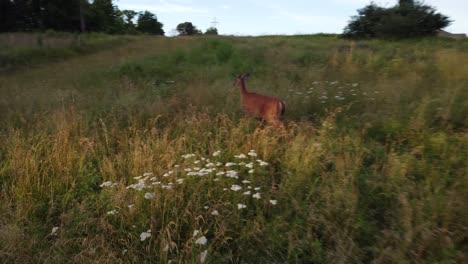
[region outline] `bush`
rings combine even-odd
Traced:
[[[437,31],[449,25],[451,22],[448,17],[436,12],[435,8],[421,3],[407,0],[405,1],[401,0],[398,5],[388,8],[379,7],[374,2],[357,11],[359,16],[354,16],[344,31],[343,38],[372,38],[395,39],[429,36],[435,35]]]

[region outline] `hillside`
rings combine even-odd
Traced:
[[[433,38],[398,42],[368,41],[358,43],[319,35],[315,36],[223,37],[97,37],[102,41],[94,42],[92,36],[85,49],[69,44],[47,47],[2,47],[5,69],[0,75],[0,263],[23,263],[189,263],[420,263],[462,263],[466,257],[467,204],[468,42]],[[236,74],[251,72],[246,89],[283,98],[286,102],[285,131],[270,127],[242,114],[239,91],[233,84]]]

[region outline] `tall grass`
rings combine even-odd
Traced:
[[[467,87],[468,43],[433,39],[403,42],[370,41],[363,43],[352,43],[330,37],[292,37],[232,38],[141,38],[108,50],[45,65],[39,68],[0,76],[0,245],[0,259],[4,262],[36,263],[91,262],[107,263],[128,262],[291,263],[462,263],[466,258],[466,237]],[[286,131],[280,131],[243,116],[240,109],[238,89],[232,85],[234,75],[251,70],[252,76],[247,82],[248,89],[284,98],[286,102]],[[184,169],[211,168],[209,163],[217,164],[216,170],[203,176],[191,175]],[[127,187],[139,182],[152,187],[139,191]],[[235,170],[238,178],[215,174]],[[114,187],[100,186],[109,181]],[[226,168],[228,162],[238,163]],[[194,157],[184,158],[190,152]],[[238,184],[243,190],[235,191]]]

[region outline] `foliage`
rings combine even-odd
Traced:
[[[432,38],[388,42],[381,40],[351,42],[331,36],[308,36],[160,38],[142,35],[123,45],[96,48],[94,53],[0,74],[0,256],[4,263],[202,263],[269,263],[464,263],[466,248],[467,205],[466,201],[467,101],[468,42]],[[285,131],[272,128],[241,113],[239,90],[231,85],[235,75],[246,71],[252,72],[247,84],[247,90],[279,97],[286,101]]]
[[[162,28],[163,24],[159,22],[154,14],[148,11],[139,14],[138,20],[138,24],[137,29],[142,32],[157,35],[164,35],[164,32]]]
[[[135,25],[133,19],[138,13],[132,10],[120,10],[113,4],[113,0],[96,0],[92,1],[82,0],[65,1],[57,0],[42,1],[40,0],[33,0],[29,1],[23,0],[12,1],[8,0],[0,0],[0,32],[33,31],[40,31],[51,30],[73,32],[84,32],[88,31],[95,32],[102,32],[114,34],[120,33],[133,34],[140,32],[163,35],[162,24],[158,22],[155,15],[147,11],[140,15],[141,21],[141,25]],[[141,29],[139,32],[137,28]]]
[[[185,22],[177,25],[176,29],[179,33],[179,35],[184,36],[197,35],[201,34],[201,31],[196,28],[191,22]]]
[[[387,8],[380,7],[374,3],[369,4],[363,8],[358,10],[358,16],[353,16],[343,33],[343,37],[348,38],[388,38],[395,39],[421,37],[435,35],[437,31],[449,25],[450,21],[448,17],[436,12],[435,8],[424,4],[420,2],[408,1],[401,1],[398,5]]]
[[[206,30],[205,35],[218,35],[218,31],[217,28],[213,27],[211,27]]]

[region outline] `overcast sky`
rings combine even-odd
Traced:
[[[163,23],[166,35],[172,35],[177,24],[188,21],[192,23],[204,32],[212,23],[216,17],[218,34],[234,35],[298,34],[327,33],[341,33],[352,15],[357,14],[356,10],[365,6],[371,0],[230,0],[116,0],[115,3],[121,10],[128,9],[139,11],[149,10],[157,15],[159,21]],[[424,3],[435,7],[439,12],[450,17],[454,21],[446,30],[455,33],[468,33],[468,0],[425,0]],[[397,0],[375,0],[376,3],[382,6],[391,6],[396,4]]]

